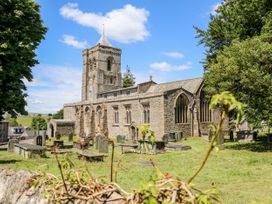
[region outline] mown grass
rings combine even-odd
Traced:
[[[211,184],[215,183],[221,194],[224,203],[272,203],[272,145],[267,145],[261,150],[262,143],[257,142],[253,142],[248,144],[228,143],[225,144],[225,150],[217,152],[213,152],[204,169],[193,182],[194,185],[204,190],[210,188]],[[183,180],[187,180],[201,163],[209,144],[199,138],[189,138],[181,143],[192,146],[192,150],[171,152],[155,155],[134,154],[134,153],[122,155],[120,152],[120,147],[116,147],[114,162],[115,169],[117,170],[117,182],[124,188],[129,191],[138,188],[147,181],[154,172],[154,168],[139,163],[139,161],[148,161],[152,159],[162,172],[177,176]],[[0,167],[19,169],[29,169],[35,171],[44,171],[53,173],[59,175],[59,171],[54,157],[48,153],[49,158],[26,160],[19,156],[12,153],[0,152]],[[110,168],[110,157],[107,157],[104,162],[98,162],[88,163],[89,169],[97,176],[102,176],[109,180]],[[70,157],[74,162],[76,167],[80,168],[84,166],[83,162],[77,159],[76,154]],[[259,146],[256,150],[252,146]],[[119,167],[116,166],[119,162]]]
[[[30,129],[31,125],[31,124],[33,116],[20,116],[19,118],[18,116],[16,120],[18,124],[24,127],[29,127]],[[50,116],[41,116],[47,120],[49,117]]]

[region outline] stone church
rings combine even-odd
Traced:
[[[202,77],[158,84],[150,78],[150,80],[132,87],[126,88],[122,88],[121,68],[121,60],[122,50],[118,48],[114,48],[103,34],[98,42],[94,47],[83,50],[83,69],[82,80],[81,101],[64,105],[64,120],[52,120],[48,126],[48,132],[49,136],[55,136],[56,132],[59,134],[67,134],[70,132],[77,135],[84,135],[93,137],[97,134],[104,134],[110,136],[125,135],[131,139],[137,139],[139,137],[138,125],[144,124],[148,124],[155,133],[156,140],[161,140],[165,134],[173,132],[181,132],[185,136],[199,136],[203,130],[207,132],[208,125],[218,117],[217,114],[209,109],[209,101],[205,99],[202,89],[203,87],[203,81]]]

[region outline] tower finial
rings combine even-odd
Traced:
[[[112,47],[112,46],[106,37],[105,32],[105,27],[103,22],[102,26],[103,24],[102,30],[102,34],[100,39],[97,44],[104,45],[105,46]]]

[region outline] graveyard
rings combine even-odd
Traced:
[[[246,143],[231,142],[226,139],[225,149],[218,152],[214,151],[209,159],[208,164],[193,183],[193,184],[207,190],[213,182],[219,191],[225,203],[239,203],[258,202],[271,203],[272,201],[270,194],[272,187],[269,182],[272,178],[271,170],[272,158],[272,144],[268,144],[261,141]],[[187,145],[193,148],[185,151],[169,151],[155,155],[151,154],[146,154],[128,153],[122,154],[120,144],[115,141],[114,174],[114,180],[118,182],[126,191],[131,191],[138,188],[150,178],[154,173],[154,167],[151,166],[150,159],[162,171],[186,180],[202,160],[205,153],[208,147],[208,142],[200,138],[190,138],[180,141],[177,144]],[[19,170],[25,169],[40,173],[45,172],[60,176],[60,174],[55,157],[50,151],[46,151],[46,157],[40,158],[26,159],[20,155],[5,151],[0,151],[0,163],[1,167]],[[107,181],[110,175],[110,161],[111,149],[109,145],[108,155],[104,157],[104,161],[97,161],[87,162],[88,167],[93,174],[98,177],[104,177]],[[78,154],[82,151],[75,148],[68,150],[72,152],[69,156],[77,168],[84,168],[85,162],[78,159]],[[94,145],[89,147],[87,151],[99,154]]]
[[[196,2],[175,0],[158,2],[146,1],[76,1],[5,0],[0,3],[0,204],[48,203],[113,204],[218,204],[224,203],[237,204],[272,203],[272,33],[272,0],[209,0]]]

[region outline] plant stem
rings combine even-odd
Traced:
[[[112,150],[111,161],[111,165],[110,178],[110,182],[113,182],[113,167],[114,153],[114,141],[110,140],[108,141],[111,142],[112,146]]]
[[[66,183],[65,182],[65,181],[62,169],[61,165],[59,161],[56,149],[55,147],[55,157],[60,171],[61,175],[65,190],[66,190],[67,195],[69,195]]]
[[[216,130],[216,131],[212,140],[210,144],[210,146],[207,152],[205,157],[197,171],[193,174],[194,175],[190,177],[188,181],[188,184],[190,184],[194,178],[198,175],[205,165],[214,147],[214,144],[218,136],[220,135],[223,122],[225,118],[225,112],[222,112],[220,122],[217,127]]]

